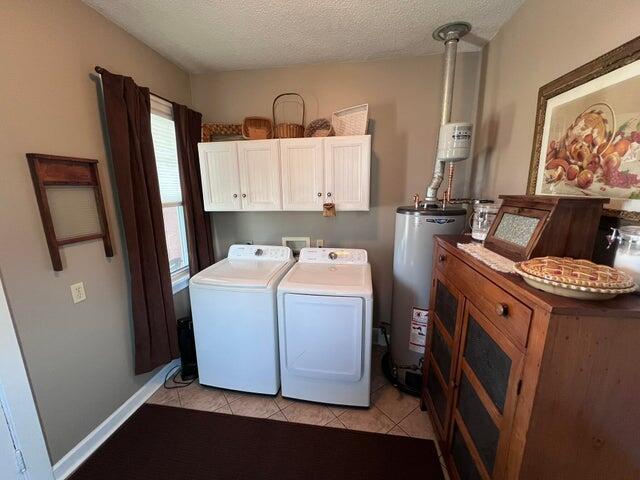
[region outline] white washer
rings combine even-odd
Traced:
[[[370,406],[372,315],[372,291],[371,270],[365,250],[351,249],[302,248],[298,262],[282,280],[278,288],[278,317],[282,396],[326,403],[357,406]]]
[[[277,246],[247,245],[231,245],[227,258],[203,270],[190,279],[190,295],[200,383],[221,388],[266,394],[276,394],[280,386],[277,329],[276,290],[278,283],[294,262],[290,248]]]

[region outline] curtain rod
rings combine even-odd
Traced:
[[[153,92],[150,91],[150,94],[167,102],[171,104],[175,103],[174,102]],[[108,72],[108,70],[100,66],[95,66],[95,72],[101,75],[102,75],[104,71]]]

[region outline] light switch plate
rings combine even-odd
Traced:
[[[83,282],[79,282],[70,286],[72,297],[74,304],[76,304],[85,300],[86,300],[86,295],[84,287]]]

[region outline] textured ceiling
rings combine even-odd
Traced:
[[[473,30],[460,45],[460,51],[475,51],[493,36],[525,0],[217,0],[82,0],[87,4],[166,57],[192,73],[211,71],[275,67],[296,64],[336,61],[355,61],[380,58],[441,53],[442,45],[431,38],[432,31],[443,23],[458,20],[472,22]]]

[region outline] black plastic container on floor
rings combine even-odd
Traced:
[[[185,317],[179,319],[177,322],[178,338],[179,347],[181,354],[181,364],[182,362],[181,374],[182,380],[189,381],[198,377],[198,370],[193,327],[193,323],[191,317]]]

